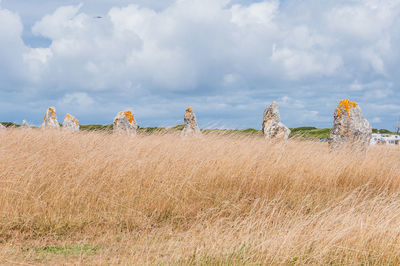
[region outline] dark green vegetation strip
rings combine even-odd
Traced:
[[[290,138],[296,137],[297,138],[311,139],[322,138],[329,138],[331,128],[319,128],[308,126],[303,127],[290,128],[291,131]],[[252,128],[246,129],[206,129],[200,130],[204,133],[212,133],[232,134],[237,133],[247,135],[262,136],[262,131]],[[184,125],[179,125],[172,127],[168,128],[160,127],[138,127],[138,132],[147,133],[161,133],[174,132],[183,130]],[[93,124],[88,125],[80,125],[80,130],[85,131],[110,131],[114,128],[112,124],[105,125]],[[377,129],[373,128],[371,132],[375,133],[388,134],[395,134],[397,133],[386,129]],[[11,122],[0,122],[2,124],[7,127],[18,127],[21,125]]]
[[[320,129],[313,127],[300,127],[298,128],[291,128],[291,131],[290,138],[296,137],[297,138],[313,139],[314,138],[329,138],[330,133],[331,129],[329,128],[324,128]]]
[[[98,125],[95,124],[91,125],[80,125],[80,130],[87,131],[107,131],[112,130],[113,126],[112,124],[106,125]]]

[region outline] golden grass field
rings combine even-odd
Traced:
[[[0,133],[0,264],[69,264],[102,265],[118,264],[199,265],[248,265],[359,264],[400,264],[400,147],[370,147],[367,153],[357,153],[347,150],[330,152],[326,143],[292,140],[285,143],[269,143],[259,136],[209,134],[199,139],[182,139],[176,134],[140,135],[134,138],[102,132],[71,133],[52,131],[10,129]]]

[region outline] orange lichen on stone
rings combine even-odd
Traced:
[[[54,109],[50,107],[49,106],[48,110],[50,113],[50,119],[56,120],[56,114]]]
[[[341,116],[341,111],[340,107],[343,107],[347,112],[348,117],[350,118],[350,109],[353,108],[357,107],[357,103],[353,102],[349,102],[351,101],[348,99],[343,99],[345,100],[341,100],[339,104],[339,108],[337,108],[337,112],[339,117]]]
[[[130,124],[131,123],[135,121],[134,116],[131,111],[126,111],[125,110],[124,115],[128,120]]]
[[[189,106],[186,110],[185,116],[186,118],[190,116],[190,115],[193,110],[193,108]]]
[[[76,125],[78,125],[79,124],[79,120],[77,119],[73,116],[68,113],[67,113],[64,118],[64,120],[67,119],[73,120]]]

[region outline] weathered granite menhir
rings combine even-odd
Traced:
[[[188,107],[184,116],[184,127],[182,131],[181,136],[185,137],[188,136],[201,136],[201,132],[198,126],[195,114],[192,107]]]
[[[274,100],[271,105],[265,109],[263,116],[262,129],[263,132],[266,139],[273,140],[287,140],[291,132],[290,129],[285,126],[280,120],[280,115],[278,107],[278,105]]]
[[[115,133],[122,133],[134,136],[136,135],[138,126],[137,122],[135,120],[134,115],[131,111],[127,110],[129,111],[123,111],[118,113],[116,117],[114,118],[113,129]]]
[[[30,126],[26,120],[23,120],[20,128],[23,130],[30,129]]]
[[[49,107],[46,111],[41,127],[43,129],[59,129],[60,127],[60,126],[57,119],[55,107]]]
[[[372,129],[370,123],[363,117],[361,109],[357,103],[352,102],[348,99],[343,99],[339,104],[334,113],[334,123],[330,135],[329,144],[331,148],[336,148],[345,145],[350,145],[355,148],[364,149],[369,145],[371,139],[372,133]]]
[[[75,117],[68,113],[67,113],[63,121],[63,125],[62,129],[65,131],[78,132],[79,130],[79,120],[75,118]]]

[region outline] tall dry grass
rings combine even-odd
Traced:
[[[198,139],[182,139],[174,134],[142,135],[135,138],[99,132],[70,133],[50,131],[12,129],[0,133],[0,263],[133,264],[339,264],[400,264],[400,149],[395,147],[371,147],[365,155],[347,150],[330,152],[326,144],[302,141],[289,141],[285,143],[269,143],[259,137],[239,135],[208,135]],[[93,252],[60,255],[40,252],[49,246],[79,245],[84,243],[93,247]]]

